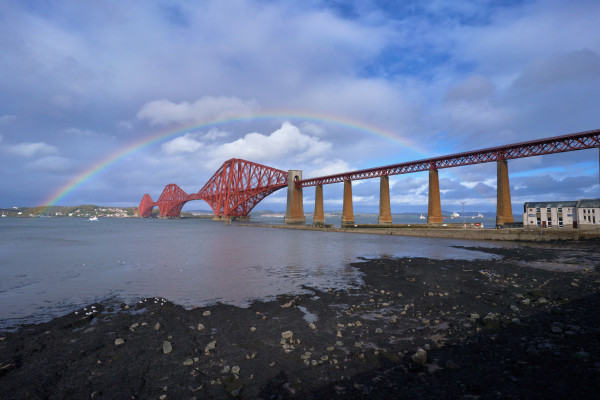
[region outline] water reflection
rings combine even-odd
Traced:
[[[303,286],[325,289],[330,287],[343,288],[361,284],[360,272],[348,264],[363,258],[391,257],[474,258],[489,258],[488,254],[450,247],[456,244],[467,246],[495,246],[488,243],[422,238],[274,229],[236,225],[226,226],[222,223],[206,220],[104,219],[90,225],[86,220],[47,218],[43,219],[3,219],[0,231],[0,252],[3,258],[0,268],[0,325],[12,318],[29,318],[36,313],[42,318],[63,313],[93,301],[115,296],[124,301],[132,301],[144,297],[160,296],[185,306],[202,305],[217,301],[241,305],[253,300],[268,298],[285,293],[300,293]]]

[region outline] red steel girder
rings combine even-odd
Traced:
[[[162,217],[178,217],[184,204],[192,200],[205,200],[210,206],[216,216],[231,217],[247,216],[252,209],[264,198],[275,191],[287,186],[287,172],[255,163],[240,159],[230,159],[221,166],[198,193],[188,194],[175,184],[170,184],[165,187],[157,202],[153,202],[148,194],[144,195],[139,207],[140,216],[145,217],[151,216],[153,206],[158,206]]]
[[[378,177],[424,171],[431,169],[437,169],[446,168],[520,158],[600,147],[600,129],[541,139],[461,153],[438,157],[355,171],[339,174],[301,180],[295,183],[296,187],[305,187],[349,181],[374,178]]]
[[[141,202],[138,208],[139,216],[142,217],[151,217],[153,208],[156,204],[151,198],[149,194],[145,194],[143,197]]]
[[[241,159],[230,159],[224,163],[197,194],[197,198],[205,200],[211,207],[215,215],[235,217],[240,216],[247,216],[257,203],[273,192],[287,186],[287,172]]]
[[[177,184],[167,184],[157,202],[160,211],[160,215],[164,217],[178,217],[184,204],[191,199],[186,192],[181,189]]]

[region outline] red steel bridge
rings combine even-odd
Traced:
[[[263,198],[282,188],[290,186],[287,172],[241,159],[230,159],[224,163],[203,187],[197,193],[187,194],[175,184],[167,185],[155,203],[148,193],[144,195],[138,209],[139,215],[143,217],[151,217],[153,207],[158,206],[160,217],[178,217],[184,204],[192,200],[205,200],[210,206],[217,218],[247,217],[249,213]],[[297,189],[306,187],[409,173],[483,163],[595,148],[600,148],[600,129],[553,137],[437,157],[320,177],[293,181],[293,187]]]

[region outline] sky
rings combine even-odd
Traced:
[[[284,170],[301,169],[305,178],[379,166],[600,128],[600,23],[600,1],[594,0],[493,1],[385,0],[236,0],[220,1],[182,0],[80,1],[0,0],[0,208],[19,206],[96,204],[110,206],[137,206],[146,192],[156,201],[166,184],[175,183],[188,193],[197,192],[226,159],[240,158]],[[526,201],[571,200],[600,197],[598,149],[508,161],[513,208],[518,211]],[[495,211],[496,196],[496,164],[492,163],[439,170],[442,210],[465,211]],[[427,211],[428,173],[423,172],[390,177],[392,212]],[[354,212],[378,212],[379,179],[353,182]],[[342,183],[324,186],[325,210],[342,210]],[[263,200],[254,210],[285,211],[286,193],[282,189]],[[305,212],[314,208],[314,188],[305,188]],[[188,203],[184,209],[210,209],[202,200]]]

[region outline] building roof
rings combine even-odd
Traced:
[[[544,202],[528,202],[524,204],[524,209],[531,208],[545,208],[552,207],[550,208],[559,207],[576,207],[578,203],[578,201],[548,201]]]
[[[577,207],[580,208],[600,208],[600,199],[580,199],[577,203]]]

